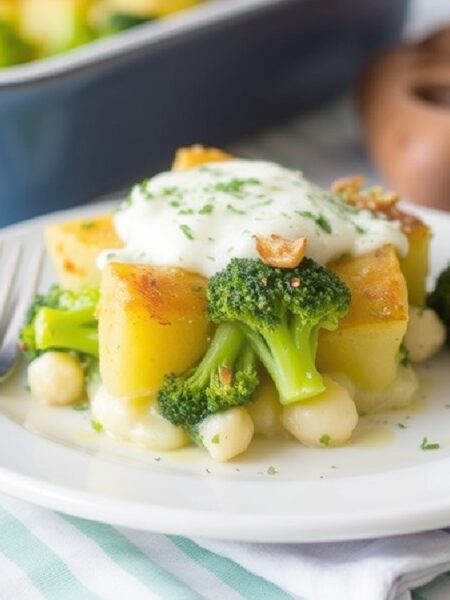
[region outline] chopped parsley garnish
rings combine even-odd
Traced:
[[[430,443],[427,438],[428,437],[424,437],[421,443],[420,448],[423,450],[433,450],[441,448],[439,443]]]
[[[179,216],[180,215],[190,215],[194,214],[194,211],[192,209],[188,208],[183,208],[178,211]]]
[[[323,434],[320,438],[319,440],[320,444],[324,445],[325,446],[329,446],[330,440],[331,442],[331,437],[327,434]]]
[[[199,211],[198,210],[199,214],[210,214],[212,213],[214,209],[214,205],[209,203],[210,204],[205,204]]]
[[[93,419],[90,421],[92,429],[97,432],[101,432],[103,430],[103,426],[100,422]]]
[[[220,442],[220,436],[219,434],[215,434],[211,439],[211,443],[215,444],[219,444]]]
[[[245,211],[238,209],[232,205],[230,204],[227,205],[227,210],[232,213],[242,215],[246,214]]]
[[[402,423],[397,423],[397,427],[401,429],[405,429],[407,428],[406,425],[405,425]]]
[[[178,208],[182,205],[181,204],[179,200],[173,200],[169,202],[169,204],[171,207]]]
[[[409,366],[410,362],[409,354],[408,350],[403,342],[400,345],[399,349],[400,355],[400,365],[405,368]]]
[[[184,224],[180,224],[179,227],[180,229],[186,237],[190,240],[194,240],[195,238],[193,233],[191,229],[188,225]]]
[[[327,233],[332,233],[332,228],[328,220],[322,215],[317,215],[309,211],[302,211],[296,210],[295,212],[299,215],[312,220],[324,231]]]
[[[178,195],[180,194],[180,192],[179,188],[175,187],[166,187],[168,188],[163,188],[161,191],[161,195],[165,196]]]
[[[278,473],[277,469],[274,466],[270,465],[267,470],[267,474],[270,475],[274,475]]]
[[[329,222],[323,215],[319,215],[316,219],[315,221],[318,226],[322,228],[325,232],[331,234],[332,232],[332,228]]]
[[[89,402],[86,400],[84,401],[78,402],[72,405],[72,409],[76,411],[84,411],[88,410],[89,406]]]
[[[95,226],[95,222],[93,221],[86,221],[81,224],[81,228],[84,230],[90,230],[94,228]]]
[[[242,198],[245,194],[245,187],[248,185],[256,185],[260,183],[259,179],[253,178],[249,178],[243,179],[237,178],[233,178],[228,181],[220,182],[212,185],[207,188],[208,191],[215,191],[229,194],[234,196],[238,198]]]

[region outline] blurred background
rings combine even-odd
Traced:
[[[0,227],[56,209],[68,208],[123,189],[133,182],[169,166],[175,147],[197,143],[223,146],[248,157],[264,157],[303,169],[305,174],[323,185],[349,172],[365,173],[371,181],[379,177],[367,157],[353,96],[354,87],[373,56],[403,40],[413,41],[450,22],[450,2],[441,0],[239,0],[0,0]]]

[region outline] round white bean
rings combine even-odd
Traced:
[[[409,317],[407,329],[404,339],[404,344],[408,352],[409,358],[413,363],[421,362],[431,357],[435,354],[443,347],[446,337],[446,331],[444,326],[433,309],[409,306]]]
[[[267,378],[262,380],[255,394],[255,397],[246,407],[254,424],[255,433],[270,437],[287,436],[286,431],[282,425],[280,420],[281,414],[281,406],[276,388],[271,379]]]
[[[120,440],[127,441],[148,449],[160,451],[173,450],[186,446],[190,441],[183,429],[172,424],[158,413],[156,401],[150,397],[138,398],[118,398],[108,393],[102,384],[97,390],[91,404],[91,410],[94,417],[102,426],[104,431],[112,437]]]
[[[205,447],[213,459],[219,462],[225,462],[244,452],[248,447],[253,437],[254,431],[254,424],[246,409],[242,407],[236,407],[222,412],[211,415],[202,421],[199,426],[199,434]]]
[[[314,398],[283,407],[281,419],[284,426],[293,436],[306,446],[317,447],[335,446],[344,444],[349,440],[358,421],[358,416],[354,402],[347,390],[328,376],[324,376],[325,390]]]
[[[28,384],[33,395],[41,401],[49,405],[61,406],[71,404],[80,400],[84,393],[84,376],[83,371],[79,362],[76,358],[69,354],[64,352],[46,352],[34,360],[29,364],[27,373],[28,377]]]

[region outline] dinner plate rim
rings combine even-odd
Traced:
[[[304,515],[280,514],[267,516],[240,512],[168,507],[156,504],[150,505],[142,502],[126,500],[50,482],[19,472],[2,463],[0,458],[0,491],[15,497],[58,511],[115,525],[164,533],[254,542],[321,542],[358,539],[410,533],[450,526],[450,482],[447,487],[448,495],[444,498],[436,498],[427,504],[417,502],[391,512],[349,514],[333,518],[333,513],[312,518]],[[0,229],[0,239],[7,242],[15,237],[37,229],[46,223],[65,219],[71,216],[93,215],[109,209],[117,198],[106,199],[92,205],[86,205],[56,212]],[[399,471],[415,470],[419,476],[421,469],[430,470],[429,464],[434,464],[433,478],[444,477],[450,466],[450,456],[440,460],[414,467],[404,468]],[[35,446],[45,445],[47,450],[58,453],[59,443],[39,438],[3,416],[0,422],[0,432],[8,420],[8,427],[20,427],[23,436],[32,436]],[[412,207],[413,211],[423,216],[443,217],[450,222],[450,215],[433,209]],[[286,481],[269,480],[266,485],[278,486],[281,494]],[[363,484],[365,480],[384,475],[372,474],[355,478]],[[84,456],[82,460],[97,461],[99,467],[105,460],[101,458]],[[313,482],[326,489],[330,482]],[[63,450],[76,455],[78,451],[70,447]],[[265,482],[254,483],[256,489]],[[346,482],[349,478],[334,481]],[[163,475],[171,478],[170,472]]]

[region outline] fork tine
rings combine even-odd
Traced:
[[[18,244],[14,246],[12,252],[7,256],[4,269],[2,269],[1,278],[0,303],[0,325],[4,318],[9,296],[12,288],[12,284],[17,265],[22,249],[22,245],[18,243]],[[2,252],[1,256],[3,256],[4,250],[4,246],[0,246]]]
[[[18,345],[18,334],[26,312],[36,291],[40,279],[44,253],[41,245],[33,254],[29,262],[27,272],[28,278],[25,284],[21,289],[19,302],[15,308],[11,319],[6,329],[3,343],[0,347],[0,382],[8,376],[14,365],[19,352]]]

